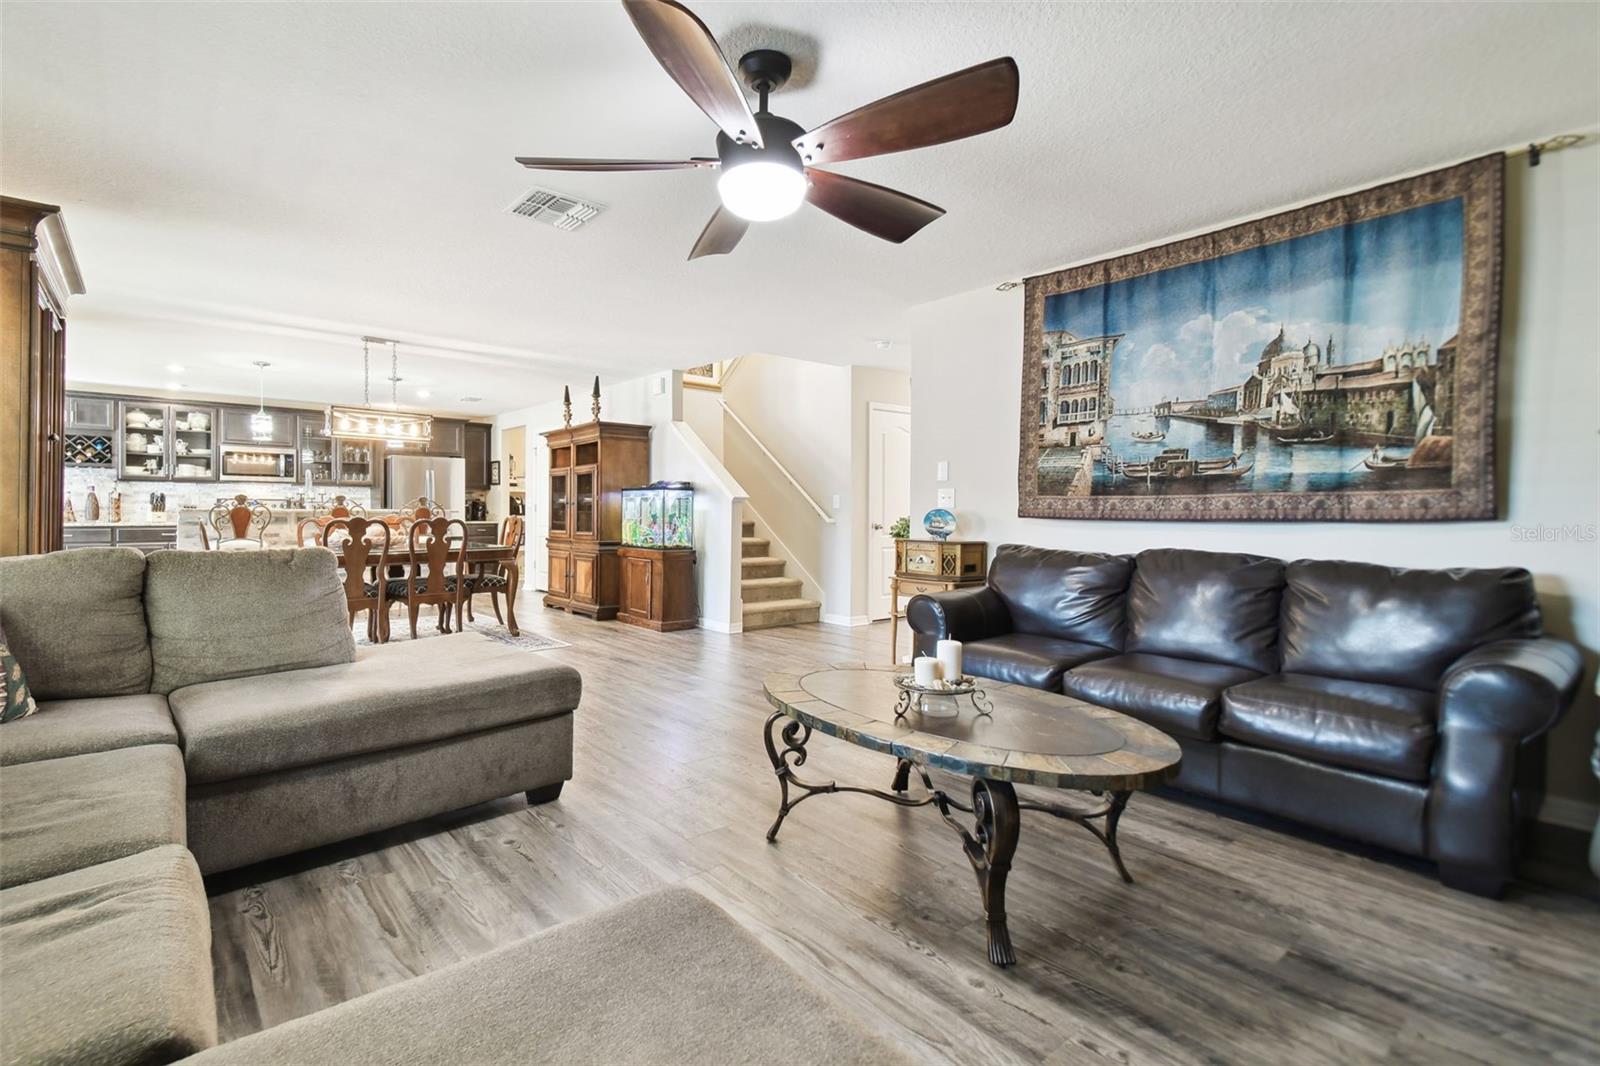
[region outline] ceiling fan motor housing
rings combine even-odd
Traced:
[[[721,166],[726,169],[742,163],[761,161],[777,163],[802,171],[803,164],[791,141],[806,133],[801,126],[786,118],[763,111],[754,115],[765,148],[737,142],[719,130],[716,142]]]

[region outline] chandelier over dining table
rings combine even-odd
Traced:
[[[363,337],[363,406],[330,405],[326,410],[324,434],[337,439],[383,440],[393,445],[423,444],[431,439],[432,416],[425,413],[400,411],[398,401],[398,384],[402,379],[399,374],[397,345],[395,341],[374,337]],[[373,344],[387,344],[391,350],[391,405],[387,408],[373,406],[370,394],[370,349]]]

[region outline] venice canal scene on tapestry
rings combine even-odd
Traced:
[[[1462,305],[1464,220],[1463,199],[1453,198],[1098,285],[1043,296],[1037,376],[1037,492],[1040,497],[1129,498],[1360,492],[1441,489],[1451,485],[1457,337]]]

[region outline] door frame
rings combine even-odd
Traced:
[[[867,445],[866,464],[867,488],[866,515],[863,532],[866,538],[866,557],[862,580],[866,587],[866,614],[869,620],[879,620],[875,607],[876,585],[873,579],[874,532],[871,528],[873,517],[872,497],[877,480],[874,476],[874,458],[872,426],[874,413],[902,414],[907,417],[909,437],[909,424],[912,411],[911,406],[873,401],[867,403],[867,423],[865,436]],[[910,472],[908,456],[907,483],[908,497]],[[895,605],[890,603],[891,612]]]

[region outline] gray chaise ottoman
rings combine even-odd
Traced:
[[[195,1066],[332,1063],[348,1066],[470,1064],[783,1063],[905,1063],[908,1058],[823,995],[710,901],[690,890],[676,886],[649,894],[488,953],[204,1052],[187,1061]]]

